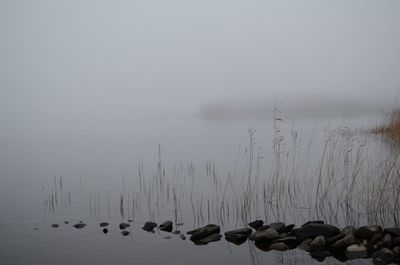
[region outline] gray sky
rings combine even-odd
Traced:
[[[0,110],[1,126],[6,127],[13,123],[46,122],[62,119],[67,120],[82,117],[112,118],[116,116],[183,115],[196,113],[200,107],[212,102],[237,101],[244,98],[292,100],[299,95],[310,95],[382,105],[392,102],[400,86],[400,0],[385,1],[367,0],[303,1],[167,0],[118,1],[80,0],[57,1],[53,0],[1,0],[0,5]]]

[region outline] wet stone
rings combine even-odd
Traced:
[[[356,228],[355,234],[356,238],[361,239],[367,239],[367,240],[371,239],[373,235],[378,233],[381,234],[383,233],[383,229],[379,226],[375,225],[370,225],[372,226],[363,226],[357,229]]]
[[[98,225],[100,225],[100,227],[105,227],[109,226],[109,223],[107,222],[102,222]]]
[[[297,247],[300,243],[300,242],[297,238],[292,236],[287,236],[289,237],[281,238],[277,239],[272,241],[272,243],[280,243],[280,242],[285,244],[291,249],[293,249]]]
[[[107,234],[108,233],[108,229],[106,228],[105,228],[102,230],[104,234]]]
[[[310,250],[311,252],[315,252],[322,251],[325,247],[325,238],[322,236],[317,236],[310,244]]]
[[[129,231],[125,230],[122,230],[121,233],[123,236],[128,236],[129,235]]]
[[[281,251],[286,251],[290,249],[289,246],[288,247],[285,243],[279,242],[278,243],[274,243],[270,244],[269,248],[272,250]]]
[[[336,227],[332,225],[315,223],[309,223],[308,225],[304,225],[300,228],[295,230],[293,230],[292,234],[302,241],[307,238],[314,238],[320,235],[325,237],[326,238],[332,237],[338,235],[341,231]]]
[[[173,228],[173,222],[171,221],[167,221],[159,225],[159,229],[162,231],[168,232],[172,232]]]
[[[271,228],[270,228],[266,230],[258,231],[254,232],[249,238],[250,240],[264,242],[273,241],[271,240],[277,239],[279,238],[279,234],[275,229]]]
[[[390,234],[388,232],[387,235],[386,233],[382,239],[383,245],[383,246],[390,249],[392,246],[392,238]]]
[[[218,225],[210,224],[203,227],[187,232],[187,234],[191,235],[190,240],[195,241],[206,237],[212,234],[216,234],[215,233],[219,234],[220,230],[220,228]]]
[[[153,231],[154,228],[157,227],[157,223],[153,222],[146,222],[142,228],[144,230],[149,232]]]
[[[400,237],[400,228],[387,228],[383,231],[386,233],[392,234],[390,235],[393,237]]]
[[[354,236],[350,234],[345,236],[341,239],[340,239],[331,245],[330,248],[334,251],[340,251],[346,249],[347,247],[356,243],[356,240]]]
[[[186,236],[184,234],[180,234],[179,238],[180,236],[180,239],[185,240],[186,240]]]
[[[253,228],[253,229],[257,230],[263,226],[264,222],[265,221],[260,220],[257,220],[253,221],[249,223],[248,222],[249,227]]]
[[[120,223],[119,226],[120,229],[123,230],[131,226],[129,225],[131,224],[125,223]]]
[[[228,241],[237,245],[240,245],[244,243],[251,234],[252,232],[253,231],[249,228],[241,228],[243,229],[238,229],[225,232],[225,239]]]
[[[384,261],[389,263],[390,262],[396,257],[395,253],[389,249],[385,248],[382,248],[382,249],[375,251],[372,255],[373,258],[379,258]]]
[[[86,225],[86,224],[82,222],[75,224],[72,226],[77,229],[82,229],[87,226]]]
[[[298,246],[298,248],[305,251],[310,252],[310,243],[314,240],[310,238],[308,239],[306,239],[301,242]]]
[[[59,226],[58,224],[52,224],[51,227],[56,228],[60,227]]]
[[[277,233],[282,233],[280,232],[285,226],[286,225],[282,222],[277,222],[269,224],[269,228],[272,228],[276,230],[277,231],[279,232]]]
[[[176,230],[171,233],[177,235],[181,234],[181,231],[180,230]]]
[[[346,255],[348,259],[357,259],[364,258],[368,257],[367,249],[364,245],[360,245],[355,244],[348,246],[346,249]]]
[[[291,225],[288,225],[284,227],[279,231],[277,232],[282,233],[290,233],[292,231],[295,226],[294,224],[289,224]]]

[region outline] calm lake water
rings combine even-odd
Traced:
[[[376,117],[359,117],[343,119],[300,120],[294,122],[287,120],[252,120],[248,121],[204,120],[193,118],[163,118],[140,120],[117,120],[112,124],[103,124],[99,121],[79,121],[72,127],[38,125],[31,129],[22,128],[3,132],[1,139],[0,166],[0,264],[311,264],[316,263],[306,252],[294,250],[283,253],[260,251],[249,241],[238,247],[224,240],[197,247],[189,239],[181,240],[179,236],[159,231],[151,234],[140,229],[146,221],[153,220],[159,223],[168,220],[184,224],[175,228],[184,232],[209,223],[220,224],[222,231],[244,227],[246,222],[259,218],[270,222],[282,221],[299,225],[311,219],[322,219],[340,226],[350,223],[360,225],[376,219],[361,215],[354,219],[340,209],[330,214],[316,204],[314,195],[318,172],[332,169],[326,175],[338,175],[336,180],[326,178],[321,188],[337,193],[320,192],[322,200],[331,201],[348,183],[342,177],[348,171],[353,172],[359,158],[368,161],[360,166],[362,173],[374,171],[373,166],[391,155],[389,149],[374,137],[362,132],[376,124]],[[133,220],[129,229],[130,235],[123,237],[117,224]],[[325,155],[331,159],[336,152],[344,157],[324,163],[324,150],[332,150]],[[109,233],[103,234],[99,225],[103,221],[110,222]],[[82,220],[88,225],[83,230],[74,229],[71,225]],[[362,206],[362,199],[355,196],[351,202]],[[325,264],[336,264],[335,259],[326,259]],[[249,128],[255,128],[253,136],[249,136]],[[59,228],[52,228],[50,224],[59,224]],[[338,173],[332,173],[335,167]],[[323,210],[314,210],[312,206]]]

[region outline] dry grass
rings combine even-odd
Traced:
[[[388,139],[395,141],[396,143],[400,143],[400,109],[396,109],[389,115],[388,119],[384,124],[373,129],[372,130],[373,133],[381,135],[387,138]]]

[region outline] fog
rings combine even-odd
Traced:
[[[0,114],[2,130],[18,125],[36,124],[60,121],[73,125],[76,120],[95,118],[110,120],[120,117],[130,118],[160,116],[193,116],[203,107],[216,102],[240,102],[241,98],[294,103],[299,94],[304,100],[317,94],[327,99],[342,100],[376,106],[385,106],[393,103],[400,87],[400,32],[399,1],[178,1],[43,1],[27,1],[3,0],[0,4]]]

